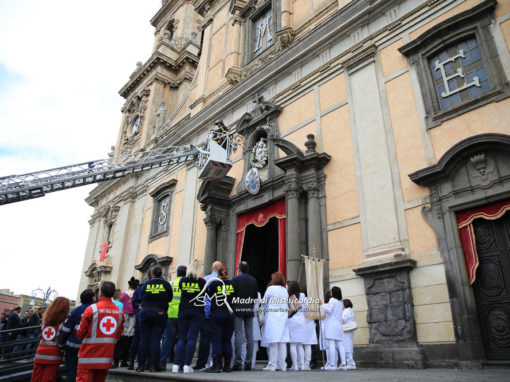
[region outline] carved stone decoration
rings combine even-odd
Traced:
[[[312,134],[308,134],[307,137],[308,140],[305,142],[305,146],[307,149],[305,153],[305,154],[314,153],[316,152],[316,148],[317,144],[315,141],[315,136]]]
[[[294,33],[293,29],[289,27],[286,28],[278,31],[277,31],[276,35],[277,33],[278,40],[282,48],[286,48],[287,47],[293,43],[295,34]]]
[[[232,67],[230,67],[225,76],[230,85],[234,85],[238,83],[241,79],[241,73],[242,73],[240,68]]]
[[[417,343],[416,330],[409,272],[416,264],[415,260],[406,259],[387,263],[366,266],[353,271],[364,278],[368,308],[367,319],[370,330],[369,344]]]
[[[485,160],[485,154],[481,153],[483,154],[478,154],[471,157],[470,160],[481,175],[484,176],[485,174],[486,163]]]

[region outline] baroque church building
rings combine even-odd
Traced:
[[[306,283],[301,256],[314,253],[325,262],[323,287],[341,286],[344,297],[352,300],[358,328],[354,336],[356,359],[360,366],[424,367],[431,366],[478,367],[485,363],[510,362],[510,36],[510,0],[165,0],[150,22],[156,33],[151,57],[137,67],[119,93],[125,99],[113,161],[125,154],[171,146],[201,145],[221,118],[239,146],[232,158],[233,165],[225,179],[200,181],[197,168],[190,162],[144,171],[98,185],[85,201],[94,208],[79,288],[97,288],[101,281],[110,280],[124,290],[131,275],[144,280],[152,265],[161,264],[166,278],[174,278],[177,265],[187,265],[195,258],[203,261],[206,274],[214,260],[221,260],[233,275],[238,261],[247,259],[262,291],[275,270],[284,273],[287,279]]]

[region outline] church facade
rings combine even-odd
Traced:
[[[301,255],[315,255],[325,261],[324,287],[340,286],[344,296],[353,302],[358,328],[354,336],[356,359],[360,365],[382,367],[479,367],[484,363],[510,362],[510,102],[510,2],[498,0],[165,0],[151,21],[155,29],[153,52],[148,60],[139,64],[119,93],[125,100],[114,156],[168,146],[200,145],[221,118],[238,145],[228,177],[217,181],[201,181],[192,162],[142,172],[98,185],[86,200],[94,208],[79,290],[110,280],[124,289],[131,275],[143,279],[152,265],[161,264],[166,278],[173,278],[178,265],[188,265],[193,258],[203,260],[206,274],[214,260],[221,260],[233,275],[239,260],[247,260],[262,290],[273,271],[282,271],[288,279],[306,283]]]

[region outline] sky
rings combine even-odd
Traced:
[[[0,177],[16,174],[21,174],[104,158],[116,142],[124,100],[118,93],[136,67],[138,61],[145,62],[150,56],[155,32],[149,21],[161,5],[161,0],[0,0]],[[41,198],[0,206],[0,289],[9,289],[16,293],[30,294],[37,288],[57,290],[58,295],[75,299],[79,293],[78,289],[93,208],[84,201],[94,186],[83,186],[73,189],[51,193]]]

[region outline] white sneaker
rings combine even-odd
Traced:
[[[321,368],[321,370],[335,370],[338,369],[334,366],[330,365],[326,365],[326,366]]]
[[[273,367],[268,365],[268,366],[265,367],[261,370],[266,371],[276,371],[276,368]]]
[[[343,370],[341,371],[348,370],[347,366],[343,365],[345,366],[340,366],[336,369],[339,370]]]
[[[310,371],[311,369],[311,367],[309,366],[304,366],[302,370],[306,371]]]
[[[191,366],[185,365],[184,364],[183,372],[186,373],[193,373],[194,371],[194,370]]]
[[[172,373],[178,373],[179,371],[179,365],[175,364],[172,366]]]
[[[347,365],[346,368],[348,370],[355,370],[356,368],[356,366],[354,365]]]

